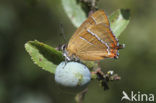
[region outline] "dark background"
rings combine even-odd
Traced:
[[[0,103],[74,103],[74,95],[70,94],[63,93],[58,90],[55,82],[54,81],[53,76],[49,73],[40,69],[38,66],[34,65],[25,49],[24,50],[24,45],[27,41],[36,39],[52,46],[55,47],[60,44],[64,43],[63,38],[59,35],[61,30],[59,28],[59,24],[63,24],[66,36],[68,39],[73,34],[76,29],[66,15],[61,4],[61,0],[0,0]],[[144,93],[149,94],[149,93],[156,94],[156,29],[155,24],[156,26],[156,0],[102,0],[98,2],[98,7],[105,10],[108,15],[117,9],[122,8],[129,8],[131,11],[131,19],[130,23],[127,28],[122,34],[119,39],[121,43],[126,43],[126,48],[120,51],[120,58],[117,60],[110,60],[106,59],[101,62],[104,71],[113,70],[119,74],[123,80],[109,83],[110,88],[108,91],[104,91],[99,85],[96,81],[92,81],[89,86],[89,91],[86,96],[84,103],[119,103],[122,96],[122,92],[124,89],[129,95],[131,91]]]

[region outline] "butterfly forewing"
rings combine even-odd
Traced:
[[[103,10],[99,10],[97,11],[91,15],[89,17],[76,31],[70,40],[67,47],[68,55],[70,56],[74,55],[79,58],[83,60],[100,60],[104,58],[111,58],[117,55],[117,49],[118,41],[113,34],[110,29],[109,23],[108,19]]]

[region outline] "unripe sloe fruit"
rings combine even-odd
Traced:
[[[72,87],[83,86],[89,83],[90,79],[91,79],[91,75],[89,69],[83,64],[76,62],[70,62],[64,63],[66,62],[62,62],[57,66],[55,74],[55,80],[57,83],[67,87]]]

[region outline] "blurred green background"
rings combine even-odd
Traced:
[[[63,24],[66,36],[69,39],[76,29],[71,23],[64,11],[60,0],[0,0],[0,103],[74,103],[74,95],[68,93],[63,93],[59,90],[54,81],[53,75],[45,71],[41,70],[38,66],[34,65],[24,48],[24,45],[27,41],[36,39],[50,45],[54,47],[58,46],[60,44],[64,43],[63,37],[60,35],[61,31],[59,25]],[[121,103],[122,92],[124,89],[129,95],[131,91],[145,93],[151,93],[156,95],[156,39],[156,31],[155,27],[156,23],[156,0],[100,0],[97,6],[101,9],[104,9],[108,15],[117,9],[122,8],[129,8],[131,11],[131,19],[130,23],[125,31],[121,34],[119,39],[121,43],[126,43],[126,48],[120,51],[120,58],[116,60],[107,59],[100,62],[104,71],[110,70],[114,70],[116,72],[123,78],[119,81],[109,83],[110,89],[105,92],[102,87],[99,86],[97,81],[92,81],[89,86],[89,90],[85,98],[84,103]]]

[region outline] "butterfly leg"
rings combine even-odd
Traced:
[[[76,56],[73,54],[72,54],[70,62],[71,61],[80,62],[80,59]]]
[[[65,64],[63,68],[64,68],[69,61],[65,56]]]

